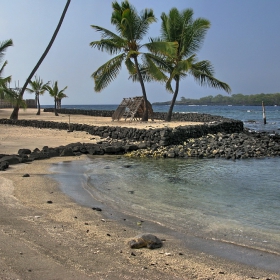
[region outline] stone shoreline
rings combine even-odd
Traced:
[[[85,143],[74,143],[64,146],[54,147],[56,148],[46,146],[40,150],[37,148],[32,151],[29,149],[20,149],[16,155],[8,155],[0,154],[0,170],[6,170],[10,165],[20,163],[31,162],[35,160],[47,159],[52,157],[67,156],[79,156],[83,154],[96,155],[102,155],[106,154],[115,155],[124,155],[129,157],[180,158],[220,158],[236,160],[237,159],[260,158],[280,156],[280,135],[270,135],[267,133],[260,133],[245,132],[232,134],[220,133],[214,135],[208,135],[198,138],[187,139],[183,144],[179,145],[162,146],[154,144],[150,145],[144,142],[138,143],[125,140],[121,141],[109,139],[102,139],[95,144]]]
[[[100,141],[93,144],[89,143],[74,143],[63,146],[55,147],[44,146],[41,150],[37,148],[32,151],[23,147],[14,155],[0,154],[0,170],[5,170],[12,164],[21,163],[61,156],[79,156],[83,154],[98,155],[108,154],[123,155],[131,157],[152,157],[173,158],[177,157],[182,158],[220,158],[236,160],[236,159],[259,158],[280,156],[280,135],[263,132],[250,132],[243,128],[243,123],[239,121],[227,119],[217,116],[206,115],[212,122],[201,125],[187,126],[181,126],[174,128],[146,129],[142,129],[108,126],[93,126],[82,124],[71,124],[71,130],[80,131],[84,131],[92,135],[97,135],[101,137]],[[23,126],[24,127],[48,128],[64,130],[69,130],[69,124],[59,122],[32,120],[18,120],[0,119],[0,124]],[[191,119],[194,121],[194,114],[181,114],[184,121]],[[195,121],[205,120],[205,114],[195,114]],[[99,111],[98,114],[107,114],[107,111]],[[163,118],[165,113],[160,113]],[[78,110],[80,114],[82,110]]]

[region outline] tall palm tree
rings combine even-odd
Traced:
[[[100,67],[92,74],[95,84],[94,90],[98,92],[105,88],[112,81],[117,77],[121,69],[122,62],[124,61],[130,75],[137,75],[139,81],[141,86],[144,102],[144,112],[142,118],[143,122],[148,120],[148,101],[144,83],[140,69],[142,68],[137,58],[141,55],[146,64],[149,68],[155,80],[163,80],[165,77],[156,65],[159,58],[150,52],[165,54],[166,55],[175,53],[177,46],[176,42],[155,42],[151,41],[142,45],[141,41],[147,33],[151,23],[157,22],[152,9],[146,9],[139,15],[134,7],[126,0],[120,4],[116,1],[112,2],[113,13],[112,11],[111,22],[116,28],[118,35],[102,27],[94,25],[91,25],[92,28],[101,33],[101,40],[91,42],[90,46],[95,47],[99,50],[108,52],[110,55],[117,54],[115,56]],[[144,53],[139,51],[142,47],[146,47],[149,52]]]
[[[21,99],[23,98],[23,95],[27,87],[33,76],[36,72],[41,64],[48,53],[58,33],[63,21],[69,5],[70,5],[71,0],[67,0],[65,7],[61,16],[58,24],[50,41],[46,49],[37,63],[27,79],[19,94]],[[10,117],[10,119],[18,119],[18,116],[19,106],[16,105]]]
[[[195,80],[202,86],[208,86],[224,90],[230,94],[231,88],[226,83],[222,82],[214,77],[214,69],[210,61],[206,60],[201,61],[197,61],[196,53],[202,45],[203,41],[208,29],[210,28],[210,23],[208,20],[201,18],[193,19],[193,9],[186,9],[180,12],[175,8],[172,8],[168,14],[162,13],[161,17],[162,21],[161,28],[161,40],[170,41],[178,41],[178,47],[176,55],[171,60],[168,58],[169,69],[167,69],[170,75],[166,85],[167,90],[173,92],[173,96],[169,110],[165,121],[170,121],[172,115],[173,109],[179,90],[179,85],[181,80],[189,75],[193,76]],[[172,81],[175,81],[175,89],[174,93],[171,85]]]
[[[64,89],[60,90],[59,90],[58,86],[58,82],[56,80],[52,87],[48,85],[46,85],[46,88],[50,95],[51,96],[54,98],[54,110],[55,116],[58,116],[57,109],[57,100],[59,97],[60,99],[63,94],[64,96],[64,92],[67,88],[67,85]]]
[[[3,75],[4,69],[8,62],[6,61],[5,60],[3,64],[0,68],[0,96],[3,100],[6,94],[9,94],[9,91],[7,87],[7,84],[11,82],[11,76],[5,77],[3,77]],[[13,42],[10,38],[9,40],[7,40],[0,42],[0,63],[2,62],[4,55],[8,47],[13,46]]]
[[[50,82],[44,83],[43,84],[43,80],[39,77],[36,77],[35,75],[35,79],[34,81],[30,81],[29,84],[31,88],[26,88],[27,91],[31,93],[35,93],[35,98],[37,105],[38,110],[36,114],[36,115],[40,115],[40,105],[39,96],[44,94],[44,93],[47,89],[47,87],[46,87],[49,83]]]

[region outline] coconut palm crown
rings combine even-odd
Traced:
[[[138,58],[141,54],[141,57],[149,69],[154,80],[162,80],[166,78],[164,74],[158,69],[157,64],[160,58],[155,54],[159,53],[167,56],[176,54],[177,42],[155,42],[151,40],[149,43],[141,44],[141,42],[147,34],[151,23],[157,22],[152,9],[146,9],[139,14],[138,15],[136,10],[128,1],[124,1],[119,4],[116,0],[112,4],[113,11],[111,18],[111,22],[116,28],[117,34],[116,34],[105,28],[95,25],[91,25],[92,28],[101,33],[101,40],[91,42],[89,46],[95,47],[99,50],[108,52],[111,55],[117,55],[101,66],[92,74],[95,84],[94,90],[98,92],[102,90],[106,87],[116,78],[120,71],[123,61],[130,75],[137,75],[138,81],[140,82],[144,101],[144,112],[142,118],[143,122],[148,120],[148,102],[144,82],[140,71],[141,67]],[[146,48],[149,52],[140,52],[141,48]]]
[[[202,86],[208,86],[224,90],[230,94],[231,88],[226,83],[222,82],[214,77],[214,68],[209,60],[198,61],[196,53],[198,52],[201,47],[207,32],[210,27],[210,23],[207,19],[201,18],[193,19],[193,9],[186,9],[180,12],[175,8],[172,8],[168,14],[162,13],[161,17],[162,21],[161,26],[161,40],[172,41],[177,41],[178,45],[177,54],[170,60],[168,57],[169,67],[166,69],[169,73],[169,78],[166,84],[166,89],[172,92],[173,96],[166,120],[170,122],[173,109],[179,90],[180,79],[181,80],[189,75],[193,76],[196,82],[197,82]],[[175,81],[175,89],[174,92],[171,84],[172,81]]]
[[[26,88],[27,91],[31,93],[35,93],[35,99],[37,103],[37,106],[38,110],[36,114],[36,115],[40,115],[40,105],[39,96],[44,94],[44,93],[47,89],[47,87],[46,87],[49,83],[50,82],[44,83],[43,80],[39,77],[35,76],[35,80],[29,82],[30,88]]]

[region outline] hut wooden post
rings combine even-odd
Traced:
[[[71,130],[71,125],[70,118],[70,114],[68,115],[69,117],[69,127],[68,132],[72,132],[74,130]]]

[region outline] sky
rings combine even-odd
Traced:
[[[190,7],[194,12],[194,19],[201,17],[209,20],[211,24],[201,49],[197,53],[198,60],[210,60],[214,67],[216,78],[228,84],[232,90],[231,94],[240,93],[244,94],[275,93],[280,92],[280,0],[147,0],[129,0],[139,13],[146,8],[152,8],[158,21],[150,26],[148,37],[142,42],[147,43],[149,37],[159,37],[161,21],[160,16],[162,12],[168,13],[174,7],[181,11]],[[50,51],[36,73],[44,82],[51,81],[57,81],[60,89],[67,88],[64,93],[69,97],[62,100],[63,105],[72,105],[119,104],[124,97],[142,96],[140,84],[128,80],[128,73],[124,64],[118,77],[105,89],[98,93],[94,91],[94,81],[90,75],[113,56],[90,47],[88,43],[101,39],[100,34],[92,29],[90,25],[99,25],[116,33],[115,27],[110,22],[112,10],[112,0],[72,0],[60,30]],[[8,48],[4,59],[9,61],[5,71],[4,76],[12,75],[12,87],[16,84],[22,86],[46,48],[54,32],[67,0],[1,0],[0,33],[0,42],[11,38],[15,46]],[[225,91],[199,86],[190,75],[181,82],[178,100],[182,97],[198,99],[205,96],[221,94],[228,95]],[[153,82],[145,85],[149,102],[168,101],[172,99],[172,94],[168,93],[163,84]],[[53,100],[46,92],[40,99],[42,105],[53,105]],[[35,98],[29,93],[25,92],[24,99]]]

